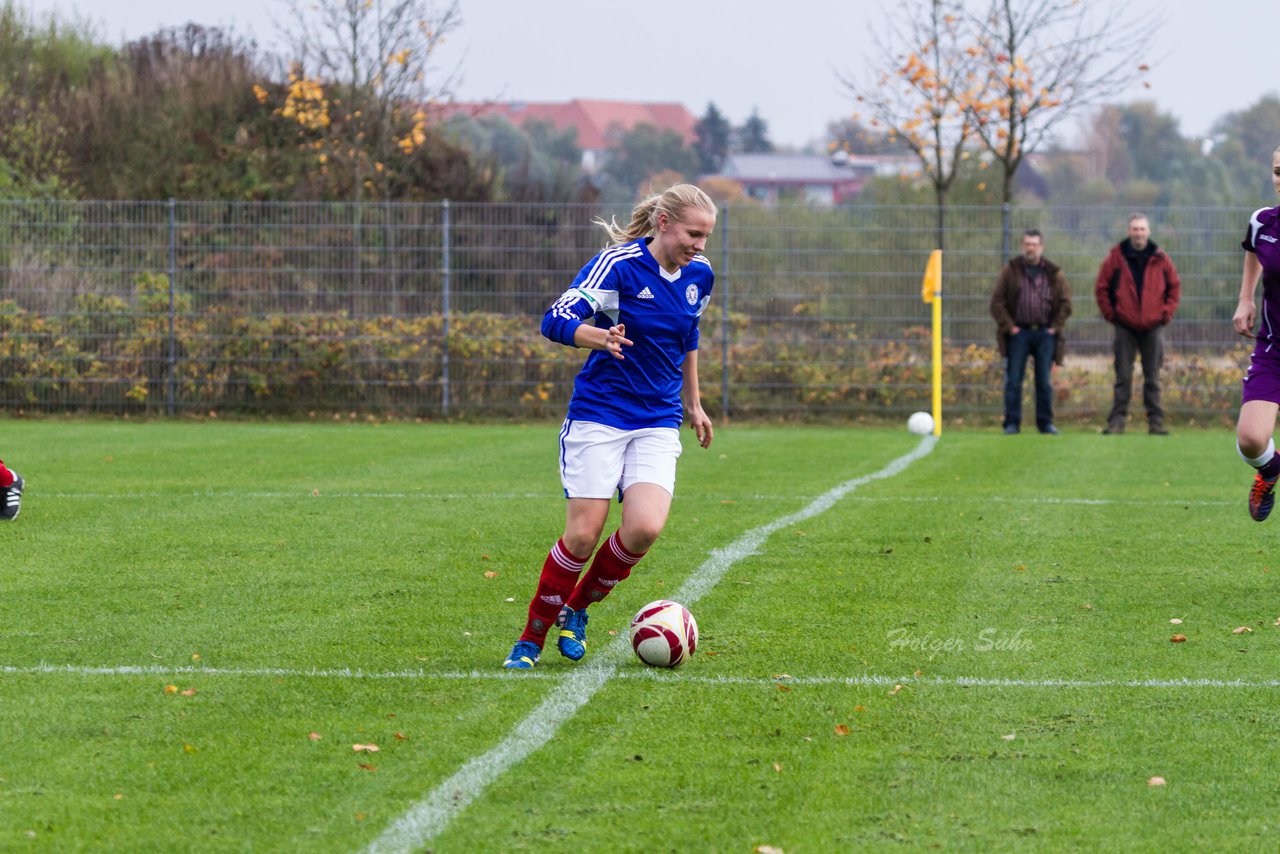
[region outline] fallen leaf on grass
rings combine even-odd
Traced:
[[[773,762],[772,766],[776,773],[781,773],[784,767],[781,763]]]
[[[893,696],[897,694],[905,687],[901,684],[895,684],[894,688],[889,692],[889,696]]]
[[[835,735],[840,736],[847,736],[850,732],[849,726],[845,724],[839,724],[835,726],[834,731]]]
[[[318,733],[313,731],[309,733],[308,738],[313,741],[317,741],[322,739],[322,736]]]
[[[372,772],[376,772],[377,768],[370,764],[362,763],[358,763],[358,767],[364,770]]]
[[[1023,564],[1019,564],[1014,567],[1015,571],[1020,571],[1018,572],[1026,571],[1027,567]]]
[[[490,579],[498,577],[498,572],[490,570],[484,572],[484,577]]]
[[[1168,621],[1174,625],[1178,625],[1182,624],[1183,620],[1179,618],[1173,618]]]
[[[1238,635],[1246,633],[1250,633],[1253,631],[1251,627],[1247,626],[1241,626],[1234,629],[1232,633]]]
[[[781,673],[779,674],[775,674],[771,677],[776,680],[789,680],[795,678],[790,675],[785,673]]]
[[[353,751],[358,752],[376,753],[381,749],[375,744],[361,744],[357,743],[352,745]]]
[[[114,796],[114,800],[118,801],[123,800],[125,796],[121,793],[116,793]]]
[[[199,653],[193,653],[191,657],[192,662],[193,661],[198,661],[202,658],[201,657]]]
[[[757,854],[785,854],[783,849],[770,845],[759,845],[752,850]]]
[[[1016,733],[1011,733],[1000,736],[1004,741],[1012,741],[1016,739]]]
[[[1165,778],[1158,776],[1153,776],[1148,779],[1147,784],[1152,787],[1165,786],[1166,782]]]
[[[186,742],[183,746],[184,752],[189,753],[197,753],[197,748],[192,745]]]
[[[393,735],[394,738],[399,741],[404,741],[409,740],[407,736],[400,732],[395,732]]]
[[[916,677],[920,677],[923,676],[923,671],[921,670],[916,670],[913,675]]]
[[[313,489],[310,496],[315,497],[319,497],[320,493],[318,489],[314,488]]]
[[[1182,643],[1186,641],[1187,637],[1182,634],[1175,634],[1170,638],[1170,642],[1175,643]]]
[[[182,696],[188,697],[193,696],[197,693],[197,689],[193,688],[189,688],[180,692]]]
[[[779,683],[777,686],[778,690],[782,692],[789,692],[792,690],[790,686],[783,684]]]
[[[173,694],[179,692],[177,686],[172,684],[164,685],[164,694]]]

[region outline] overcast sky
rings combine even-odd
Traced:
[[[438,68],[459,71],[458,100],[564,101],[574,97],[681,102],[699,116],[711,101],[736,125],[757,108],[776,144],[798,146],[822,139],[827,124],[853,112],[836,74],[861,71],[873,46],[867,28],[890,3],[873,0],[656,0],[633,4],[595,0],[461,0],[462,24],[438,55]],[[1280,79],[1273,71],[1277,0],[1216,0],[1211,4],[1183,0],[1160,4],[1164,23],[1152,38],[1150,89],[1135,88],[1124,101],[1147,97],[1178,118],[1184,136],[1202,136],[1222,113],[1245,108],[1264,94],[1280,92]],[[285,0],[16,0],[34,11],[76,12],[96,23],[101,36],[116,43],[188,21],[230,27],[268,47],[277,40],[273,18],[284,19]]]

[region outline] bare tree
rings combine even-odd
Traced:
[[[452,74],[437,75],[430,61],[439,44],[461,24],[458,0],[450,0],[440,9],[430,0],[286,0],[291,20],[279,26],[292,54],[291,99],[284,109],[299,115],[299,123],[319,137],[317,147],[321,168],[347,169],[354,199],[359,201],[366,191],[385,198],[395,177],[386,166],[395,154],[411,154],[428,140],[426,105],[450,95],[455,82]]]
[[[944,247],[946,198],[969,152],[976,128],[975,115],[969,104],[973,92],[980,90],[986,78],[979,61],[981,53],[972,42],[963,0],[908,0],[891,12],[884,12],[882,19],[889,22],[887,32],[874,34],[878,54],[870,71],[860,76],[840,76],[858,104],[855,121],[866,117],[872,130],[885,129],[891,139],[900,139],[920,161],[922,173],[934,190],[937,214],[937,247]]]
[[[1089,0],[991,0],[985,13],[971,16],[986,77],[981,92],[968,99],[968,109],[978,138],[1002,171],[1002,201],[1011,201],[1014,176],[1027,155],[1033,152],[1063,120],[1086,107],[1104,102],[1136,83],[1147,70],[1143,55],[1158,23],[1158,15]]]

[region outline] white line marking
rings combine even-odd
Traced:
[[[944,688],[985,688],[1075,689],[1150,688],[1154,689],[1209,688],[1280,689],[1280,679],[1260,680],[1197,678],[1160,679],[1020,679],[958,676],[952,677],[862,675],[848,676],[704,676],[649,669],[615,671],[613,678],[679,685],[690,684],[759,687],[781,684],[803,686],[891,687],[897,684]],[[392,671],[368,671],[360,669],[216,668],[192,666],[87,666],[39,664],[26,666],[0,666],[0,675],[137,676],[203,676],[344,679],[397,681],[472,681],[520,679],[565,682],[572,673],[535,672],[514,676],[498,670],[434,671],[419,669]]]
[[[550,492],[510,493],[345,492],[338,491],[314,494],[309,490],[260,492],[207,491],[97,493],[81,492],[43,492],[40,497],[74,500],[228,499],[233,500],[400,500],[449,501],[474,500],[518,501],[549,498]],[[967,493],[961,496],[856,496],[852,500],[868,503],[1015,503],[1021,505],[1051,505],[1173,507],[1209,507],[1234,506],[1241,503],[1234,499],[1156,500],[1119,498],[1115,499],[989,495]],[[730,501],[741,503],[752,501],[771,502],[821,500],[810,495],[752,494],[732,496],[699,494],[686,491],[676,498],[676,502]]]
[[[629,646],[626,635],[620,634],[613,642],[603,647],[586,666],[575,670],[497,746],[469,761],[408,810],[368,846],[368,852],[404,852],[416,850],[448,827],[451,821],[501,775],[551,740],[557,732],[615,673]],[[822,513],[859,486],[900,473],[912,463],[932,452],[937,437],[926,435],[913,451],[895,460],[880,471],[841,483],[798,511],[750,531],[726,547],[717,549],[671,597],[689,606],[714,587],[733,564],[754,554],[772,533]],[[522,674],[508,674],[516,679]]]

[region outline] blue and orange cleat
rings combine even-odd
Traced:
[[[565,657],[573,661],[579,661],[584,657],[586,649],[586,626],[588,622],[588,617],[586,608],[575,610],[566,606],[561,612],[557,622],[561,626],[557,643],[560,653]]]
[[[1275,478],[1269,479],[1258,473],[1249,494],[1249,508],[1250,516],[1256,521],[1261,522],[1269,516],[1275,501],[1275,486],[1277,481]]]
[[[510,654],[503,664],[505,669],[532,669],[537,663],[540,657],[541,650],[534,642],[521,640],[516,642]]]

